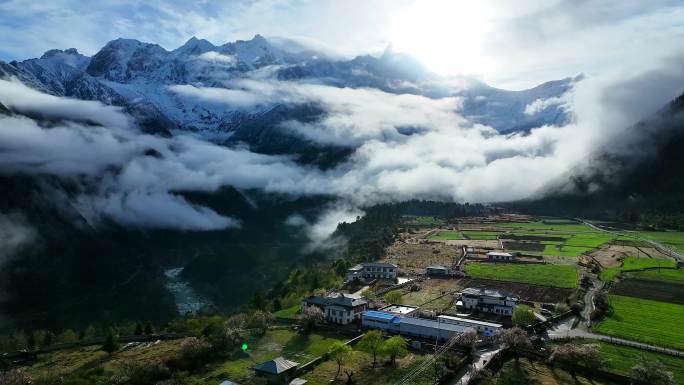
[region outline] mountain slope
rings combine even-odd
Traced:
[[[654,116],[633,126],[630,130],[632,134],[624,144],[624,150],[618,153],[606,148],[594,155],[589,167],[577,170],[542,193],[538,198],[510,204],[509,207],[536,214],[559,215],[645,223],[663,227],[684,229],[684,167],[684,154],[681,150],[684,146],[684,93],[666,106]]]
[[[147,132],[168,135],[174,131],[187,132],[217,142],[230,141],[235,128],[265,124],[263,114],[278,106],[277,100],[247,107],[228,103],[216,105],[183,97],[169,87],[176,85],[189,85],[233,90],[239,89],[239,80],[279,81],[294,81],[338,87],[372,88],[395,94],[408,93],[434,98],[454,96],[463,98],[462,114],[474,122],[490,125],[501,132],[525,131],[533,127],[566,123],[569,118],[558,99],[569,90],[576,79],[570,78],[548,83],[526,91],[509,91],[493,88],[470,78],[445,79],[431,73],[410,56],[387,50],[379,56],[364,55],[350,60],[335,60],[311,51],[290,52],[277,47],[258,34],[253,39],[228,43],[219,46],[193,37],[182,46],[170,52],[157,45],[130,39],[118,39],[111,41],[92,57],[86,57],[74,49],[48,51],[41,58],[0,64],[0,77],[16,77],[29,86],[51,94],[86,100],[96,100],[107,104],[124,107]],[[257,136],[240,134],[239,141],[258,147],[271,148],[261,138],[255,143],[248,140]],[[289,109],[288,120],[309,119],[306,115],[300,116],[297,109]],[[299,152],[311,152],[306,142],[295,147],[307,148]],[[301,140],[296,135],[291,135],[290,142]]]

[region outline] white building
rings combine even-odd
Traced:
[[[423,318],[401,316],[380,311],[367,311],[362,314],[362,326],[367,329],[379,329],[391,333],[400,334],[404,336],[431,339],[447,340],[457,334],[460,334],[472,329],[470,327],[443,322],[439,319],[435,320]]]
[[[443,323],[458,325],[466,327],[470,327],[486,335],[492,335],[498,330],[502,329],[503,325],[495,323],[458,317],[443,315],[436,317]]]
[[[516,256],[513,254],[505,252],[499,252],[493,251],[487,253],[487,258],[488,256],[489,261],[497,262],[512,262],[516,261]]]
[[[497,314],[511,316],[513,310],[520,300],[518,297],[507,295],[495,290],[476,288],[466,288],[460,292],[462,304],[465,309],[477,310]]]
[[[346,325],[356,320],[361,318],[361,313],[367,309],[368,302],[365,298],[357,295],[338,293],[334,293],[326,296],[311,296],[302,301],[302,308],[310,306],[316,306],[324,313],[326,321],[328,322]]]
[[[377,279],[387,279],[394,280],[397,278],[398,266],[390,263],[376,262],[365,262],[348,269],[346,279],[348,281],[358,279],[363,281]]]

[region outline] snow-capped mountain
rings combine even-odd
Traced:
[[[76,49],[50,50],[39,58],[9,63],[0,62],[0,76],[17,78],[32,87],[51,94],[101,102],[124,107],[147,132],[166,134],[189,132],[218,142],[239,140],[268,152],[280,152],[301,139],[277,127],[280,122],[296,119],[314,121],[325,112],[313,104],[285,105],[280,101],[264,100],[247,105],[226,103],[217,104],[186,97],[177,92],[178,87],[209,87],[240,92],[243,80],[286,81],[343,87],[376,89],[395,94],[412,94],[435,98],[454,96],[463,98],[461,114],[473,122],[488,125],[503,133],[524,130],[544,125],[564,124],[569,119],[560,99],[572,86],[575,79],[571,78],[549,82],[528,90],[510,91],[494,88],[472,78],[443,78],[429,72],[421,63],[409,56],[387,50],[379,56],[365,55],[349,60],[333,59],[312,51],[292,52],[271,43],[259,34],[250,40],[241,40],[217,46],[208,41],[193,37],[177,49],[169,51],[158,45],[130,39],[117,39],[108,43],[92,57],[83,56]]]

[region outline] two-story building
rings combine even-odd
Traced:
[[[317,306],[324,314],[327,322],[335,323],[345,325],[353,322],[361,317],[361,313],[367,310],[368,305],[368,301],[363,297],[356,295],[341,293],[334,293],[324,296],[311,296],[305,299],[302,303],[302,308],[310,306]]]
[[[462,305],[465,309],[474,310],[509,316],[512,315],[513,310],[518,304],[520,300],[519,297],[506,294],[499,291],[480,288],[466,288],[460,292],[460,294]]]
[[[346,277],[346,281],[352,281],[356,279],[363,281],[367,281],[375,279],[387,279],[394,280],[397,278],[398,270],[398,266],[394,264],[381,262],[365,262],[348,269]]]

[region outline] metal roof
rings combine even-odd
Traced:
[[[497,328],[499,328],[503,326],[500,324],[490,322],[471,319],[467,318],[457,317],[445,315],[441,315],[437,317],[439,318],[449,320],[468,322],[468,323],[481,325],[485,326],[489,326]]]
[[[375,311],[366,311],[362,313],[362,316],[366,317],[370,317],[384,319],[389,321],[398,316],[394,315],[396,314],[385,313],[387,312]]]
[[[401,319],[400,326],[409,325],[425,327],[429,328],[461,333],[473,328],[470,327],[441,322],[434,320],[422,318],[405,317]]]
[[[292,361],[290,361],[281,356],[254,366],[255,370],[267,373],[274,374],[279,374],[289,370],[298,367],[299,363]]]
[[[360,264],[365,267],[367,266],[378,267],[391,267],[395,268],[399,267],[395,264],[382,262],[364,262]]]

